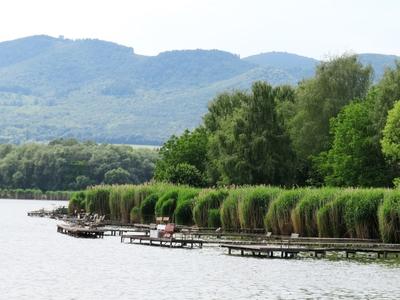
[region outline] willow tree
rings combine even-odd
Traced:
[[[276,102],[277,90],[264,82],[257,82],[253,85],[250,93],[235,92],[231,94],[225,94],[223,104],[228,104],[230,114],[222,114],[214,119],[218,121],[213,123],[214,127],[210,128],[209,149],[208,155],[213,175],[220,182],[226,184],[290,184],[293,177],[293,156],[290,145],[290,141],[284,130],[281,120],[276,112]]]

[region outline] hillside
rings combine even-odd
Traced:
[[[197,125],[206,109],[208,103],[218,92],[235,88],[248,88],[254,80],[266,80],[273,84],[294,84],[304,78],[312,76],[317,60],[292,54],[275,52],[256,55],[242,59],[230,53],[217,50],[189,50],[164,52],[156,56],[145,56],[136,54],[132,48],[99,40],[71,40],[46,36],[34,36],[0,43],[0,142],[46,141],[59,137],[70,137],[115,143],[159,144],[172,134],[179,133],[185,128],[192,128]],[[377,72],[377,76],[381,76],[384,67],[393,63],[395,57],[375,54],[360,55],[363,62],[372,63]]]

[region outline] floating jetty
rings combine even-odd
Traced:
[[[104,236],[104,232],[106,232],[102,229],[88,227],[74,226],[63,224],[58,224],[57,227],[57,232],[64,234],[65,234],[76,237],[89,238],[103,238]]]
[[[182,248],[184,247],[193,248],[195,247],[202,248],[204,241],[200,240],[183,238],[172,237],[168,238],[156,237],[151,237],[146,235],[142,235],[123,234],[121,237],[121,244],[127,239],[129,240],[129,243],[148,244],[146,245],[157,246],[175,248]]]
[[[234,251],[238,252],[241,256],[247,255],[261,257],[274,258],[294,258],[301,254],[308,254],[308,256],[319,257],[326,257],[327,253],[343,255],[347,258],[361,254],[373,256],[377,258],[388,258],[389,256],[399,257],[400,253],[399,244],[396,248],[391,244],[379,244],[373,245],[369,244],[361,248],[359,244],[352,244],[354,245],[346,244],[337,245],[334,247],[324,247],[319,244],[308,243],[306,246],[283,244],[280,246],[271,244],[253,245],[243,245],[221,244],[221,247],[228,249],[228,254],[231,255]]]

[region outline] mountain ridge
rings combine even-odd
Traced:
[[[237,55],[221,50],[175,50],[162,52],[155,56],[137,55],[133,48],[106,41],[95,39],[86,39],[74,40],[39,35],[0,43],[0,142],[19,143],[29,141],[46,141],[56,138],[75,138],[100,142],[150,144],[160,144],[172,134],[178,134],[186,128],[193,128],[199,123],[207,108],[207,104],[216,94],[226,90],[249,88],[255,80],[265,80],[274,85],[285,84],[294,84],[313,75],[314,68],[320,62],[312,58],[284,52],[269,52],[242,58]],[[392,66],[397,57],[378,54],[360,54],[360,62],[373,64],[376,79],[382,76],[385,66]]]

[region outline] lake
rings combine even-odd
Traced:
[[[215,246],[206,246],[201,249],[173,249],[127,244],[121,244],[118,237],[106,237],[102,239],[79,239],[56,233],[56,221],[44,218],[32,218],[26,216],[27,211],[43,208],[50,208],[67,202],[16,200],[0,200],[0,299],[210,299],[398,299],[400,294],[400,263],[396,261],[385,262],[373,260],[359,261],[352,260],[308,259],[279,260],[225,255],[225,251]]]

